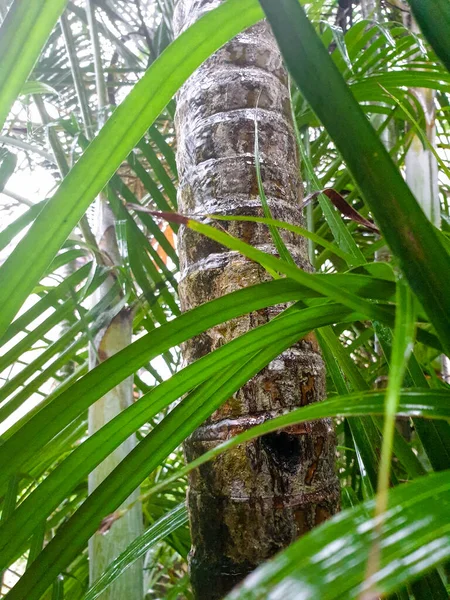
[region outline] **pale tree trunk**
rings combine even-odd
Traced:
[[[426,137],[429,145],[425,147],[420,137],[414,133],[405,160],[405,166],[406,180],[429,220],[437,227],[441,228],[441,210],[439,196],[438,161],[431,148],[436,148],[436,126],[435,122],[436,112],[436,90],[425,88],[413,88],[412,92],[419,101],[425,115]],[[443,379],[450,384],[450,360],[443,354],[441,359]],[[420,29],[411,14],[407,13],[404,18],[405,24],[413,33],[420,34]]]
[[[94,534],[89,543],[89,566],[90,584],[94,583],[112,561],[134,540],[141,534],[143,529],[141,504],[137,500],[139,495],[137,490],[124,502],[123,507],[135,502],[134,506],[118,519],[114,520],[103,529]],[[124,308],[114,317],[110,323],[97,334],[94,341],[94,348],[89,348],[90,368],[93,368],[130,344],[132,336],[132,315],[129,309]],[[133,378],[129,377],[109,392],[89,408],[89,435],[93,434],[109,421],[133,403]],[[119,265],[120,261],[115,233],[114,218],[106,202],[99,197],[96,209],[96,221],[98,246],[104,257],[107,265]],[[143,600],[143,563],[140,559],[134,563],[100,596],[100,600]],[[105,459],[89,476],[89,493],[93,492],[114,468],[128,455],[137,443],[134,434],[124,442]],[[96,305],[107,293],[115,281],[112,274],[96,291],[94,301]]]
[[[138,499],[140,490],[136,490],[123,504],[122,508],[134,502],[133,507],[125,512],[119,519],[113,519],[94,534],[89,541],[89,579],[91,585],[96,581],[110,563],[134,541],[143,531],[142,508]],[[104,264],[111,268],[111,273],[94,295],[94,304],[100,302],[115,283],[116,275],[114,268],[122,264],[117,242],[114,216],[105,198],[101,195],[97,198],[95,220],[95,238]],[[129,345],[132,341],[133,319],[131,311],[127,308],[123,308],[95,337],[94,344],[89,346],[89,360],[91,369],[95,367]],[[104,425],[133,403],[133,378],[129,377],[109,392],[89,408],[88,421],[89,435],[93,435]],[[102,600],[142,600],[144,595],[143,572],[143,560],[137,560],[98,598]],[[99,112],[99,126],[102,124],[107,99],[93,0],[87,0],[86,6],[93,49]],[[88,491],[90,495],[136,445],[136,436],[132,435],[112,452],[88,477]],[[86,131],[89,136],[89,123],[85,122]],[[121,300],[118,292],[117,301]]]
[[[406,180],[428,218],[436,227],[440,228],[441,222],[438,180],[438,167],[437,160],[430,147],[434,147],[436,143],[435,108],[435,91],[431,89],[419,88],[413,88],[411,91],[419,101],[425,114],[426,124],[426,136],[430,146],[425,148],[419,137],[414,133],[410,147],[405,158]],[[405,22],[413,33],[420,34],[420,29],[409,14]]]
[[[381,14],[380,6],[379,4],[379,0],[361,0],[361,9],[363,18],[366,19],[380,20]]]
[[[257,116],[264,188],[274,218],[302,224],[300,204],[302,193],[296,144],[291,121],[287,76],[275,41],[266,23],[261,23],[236,38],[213,56],[192,76],[179,93],[176,118],[179,174],[179,211],[188,214],[262,215],[254,162],[254,120]],[[195,596],[201,600],[219,599],[259,564],[335,513],[339,506],[339,486],[335,471],[335,436],[331,421],[321,420],[267,436],[231,451],[192,475],[188,495],[192,540],[190,560],[191,578]],[[251,380],[188,439],[185,445],[186,458],[190,461],[224,439],[260,420],[299,406],[322,400],[325,395],[325,374],[323,361],[314,337],[310,335],[277,359]],[[256,264],[182,227],[178,241],[182,273],[179,288],[182,309],[187,310],[234,290],[266,280],[268,275]],[[274,316],[278,309],[260,311],[217,327],[185,344],[183,349],[185,362],[189,363]],[[230,233],[266,251],[275,252],[266,226],[242,222],[221,223]],[[177,35],[205,12],[220,4],[220,0],[180,0],[175,16],[175,30]],[[299,266],[310,271],[305,240],[282,232],[285,243]]]
[[[436,227],[441,227],[441,221],[438,182],[438,167],[436,158],[430,148],[425,148],[419,137],[414,134],[408,151],[405,158],[406,178],[409,186],[419,201],[425,214]],[[426,115],[427,138],[431,146],[435,145],[436,132],[434,123],[435,115],[435,91],[430,89],[415,88],[413,92],[419,100]]]
[[[414,133],[405,160],[405,177],[408,184],[429,220],[437,227],[441,228],[441,215],[439,195],[438,162],[431,148],[436,148],[436,127],[435,123],[436,109],[436,94],[434,90],[423,88],[414,88],[410,90],[419,101],[425,116],[426,138],[429,144],[425,146],[418,136]],[[416,597],[428,597],[431,589],[441,589],[442,598],[445,594],[445,587],[440,578],[439,573],[435,571],[413,583],[411,588]],[[440,421],[432,422],[422,419],[414,419],[414,426],[418,436],[425,440],[430,432],[438,439],[445,439],[448,435],[448,424]],[[434,470],[446,469],[439,455],[440,448],[427,446],[427,453]],[[404,11],[403,16],[405,25],[415,34],[421,34],[420,30],[416,22],[410,13]],[[447,356],[441,354],[442,375],[445,382],[450,383],[450,364]]]

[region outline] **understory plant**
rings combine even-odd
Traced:
[[[188,479],[197,484],[224,463],[231,474],[243,469],[237,458],[280,450],[287,464],[297,442],[285,436],[325,423],[335,430],[336,448],[330,445],[340,496],[330,510],[301,536],[281,545],[240,574],[227,598],[371,599],[385,597],[422,600],[448,598],[448,561],[450,554],[450,391],[446,364],[450,351],[449,159],[450,11],[447,0],[361,3],[329,0],[225,0],[173,29],[175,1],[0,0],[0,187],[2,203],[0,286],[0,552],[1,596],[11,600],[120,600],[132,584],[134,598],[194,598],[188,567],[191,538],[216,525],[214,512],[202,511],[200,526],[192,515],[190,529],[185,499]],[[270,26],[274,51],[283,58],[283,103],[293,153],[280,159],[304,187],[302,205],[278,213],[269,187],[268,146],[271,142],[261,116],[268,102],[263,93],[255,93],[245,130],[247,171],[253,180],[253,210],[224,211],[210,200],[195,205],[188,189],[183,147],[197,117],[183,113],[183,94],[220,48],[265,18]],[[324,366],[321,398],[250,418],[247,427],[227,430],[217,442],[190,453],[200,427],[257,381],[270,387],[261,375],[301,343],[310,345]],[[213,263],[221,253],[236,261],[214,293],[186,285],[187,274],[203,250]],[[48,194],[38,199],[16,183],[21,175],[37,182],[44,174],[51,179]],[[412,183],[411,164],[419,168],[424,156],[429,167],[426,199]],[[243,541],[250,539],[251,519],[236,523]],[[209,161],[208,144],[187,149]],[[190,105],[190,111],[213,110],[217,106]],[[292,386],[310,385],[294,378]]]

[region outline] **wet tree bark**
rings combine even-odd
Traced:
[[[254,127],[255,111],[258,122],[262,175],[266,194],[274,218],[302,224],[300,204],[302,193],[297,152],[291,119],[287,76],[273,36],[266,23],[260,23],[231,41],[212,57],[192,76],[179,93],[176,116],[179,177],[179,211],[186,214],[262,215],[254,163]],[[188,497],[192,538],[190,562],[192,584],[198,600],[219,599],[259,564],[337,511],[339,504],[339,486],[335,471],[335,436],[331,421],[321,420],[268,436],[235,449],[206,465],[192,475]],[[324,365],[314,336],[310,335],[277,359],[249,382],[185,442],[186,460],[191,460],[235,433],[287,410],[324,399],[325,392]],[[182,272],[179,289],[183,311],[232,291],[269,278],[258,265],[187,229],[181,228],[178,241]],[[183,349],[185,361],[189,363],[271,318],[280,311],[281,307],[257,312],[215,328],[185,344]],[[267,227],[258,224],[241,222],[221,223],[230,233],[266,251],[275,253]],[[222,0],[180,0],[174,17],[176,35]],[[289,233],[281,233],[298,266],[310,270],[305,241]]]

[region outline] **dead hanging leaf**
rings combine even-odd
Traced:
[[[315,192],[306,198],[303,203],[303,207],[306,206],[316,199],[321,194],[326,195],[337,209],[346,217],[354,221],[372,231],[379,234],[380,232],[376,225],[370,220],[365,218],[352,207],[344,198],[341,194],[332,188],[326,188],[326,189]]]
[[[122,515],[121,511],[117,511],[115,512],[110,514],[105,517],[101,522],[97,531],[99,533],[103,535],[107,533],[111,528],[115,521],[117,521]]]
[[[131,203],[127,203],[126,206],[138,212],[142,212],[158,217],[167,221],[170,223],[174,223],[179,224],[188,225],[189,221],[189,218],[185,216],[175,212],[163,211],[155,211],[142,206]]]

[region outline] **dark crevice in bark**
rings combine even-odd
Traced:
[[[301,445],[298,436],[282,431],[265,435],[261,440],[262,444],[268,455],[269,459],[273,461],[278,468],[287,472],[294,474],[298,471],[299,465],[302,458]]]

